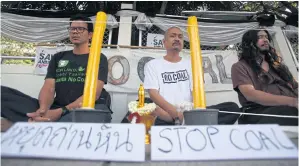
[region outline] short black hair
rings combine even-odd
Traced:
[[[70,24],[71,26],[72,21],[79,20],[86,21],[88,30],[88,32],[93,32],[93,24],[91,19],[90,18],[83,15],[78,14],[73,16],[70,18]]]

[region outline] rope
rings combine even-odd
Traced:
[[[225,111],[219,111],[217,112],[224,113],[232,114],[247,115],[262,116],[274,117],[287,118],[293,118],[298,119],[298,116],[294,116],[282,115],[266,114],[262,114],[248,113],[233,112]]]

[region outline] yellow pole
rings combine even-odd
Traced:
[[[95,22],[94,31],[92,38],[91,46],[89,55],[87,68],[85,82],[84,88],[83,101],[82,108],[85,109],[94,109],[95,104],[96,92],[98,76],[98,72],[99,68],[101,51],[103,40],[104,33],[106,28],[106,23],[107,17],[105,13],[103,12],[98,12],[96,18]]]
[[[190,43],[191,59],[192,70],[193,84],[193,95],[194,109],[201,108],[206,108],[206,99],[205,95],[204,86],[203,73],[204,73],[202,65],[202,57],[200,45],[200,40],[198,27],[197,18],[194,16],[192,16],[188,18],[188,34]]]

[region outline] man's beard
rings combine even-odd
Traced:
[[[255,60],[256,58],[256,62],[260,65],[262,64],[263,60],[264,59],[262,55],[264,55],[264,57],[268,56],[270,54],[269,49],[263,49],[265,50],[258,49],[259,54],[257,54]]]
[[[269,49],[264,49],[266,50],[259,50],[260,53],[264,55],[267,55],[269,53]]]
[[[180,48],[174,47],[176,48],[173,48],[174,51],[180,52]]]
[[[262,48],[264,47],[258,47],[258,49],[259,53],[264,55],[268,55],[270,52],[271,47],[269,43],[269,46],[267,47]]]
[[[271,46],[270,47],[270,43],[269,42],[268,47],[264,47],[263,49],[263,46],[259,47],[258,48],[259,52],[264,55],[265,55],[269,54]]]

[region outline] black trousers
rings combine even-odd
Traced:
[[[215,105],[209,106],[206,108],[213,109],[218,109],[224,111],[237,112],[241,112],[241,111],[236,103],[232,102],[225,102]],[[232,114],[218,113],[218,124],[233,124],[236,122],[240,115],[236,114]],[[175,124],[171,122],[167,122],[157,117],[155,121],[155,125],[173,125]],[[130,114],[128,112],[126,116],[121,123],[129,123],[129,122],[126,117]]]
[[[39,107],[39,103],[38,99],[34,98],[19,91],[15,89],[3,86],[1,86],[1,117],[3,117],[13,122],[28,121],[27,113],[35,112]],[[97,105],[105,104],[106,106],[108,100],[100,98],[96,103],[95,109],[96,107],[97,109]],[[67,116],[69,115],[65,115],[59,120],[66,121],[67,121],[71,119],[72,118]],[[50,109],[55,109],[63,107],[58,105],[54,104],[52,105],[51,105]],[[112,112],[110,109],[110,104],[109,102],[106,108]],[[106,99],[110,99],[110,97]]]
[[[298,119],[296,118],[287,118],[277,117],[261,116],[247,115],[243,115],[239,120],[239,124],[277,124],[285,126],[298,126]],[[256,105],[246,108],[244,108],[244,112],[248,113],[263,114],[283,115],[292,116],[298,116],[298,109],[294,107],[284,106],[264,106],[256,104]]]
[[[39,103],[38,100],[19,91],[18,90],[3,86],[1,86],[1,117],[3,117],[13,122],[24,121],[28,121],[27,113],[35,112],[39,107]],[[51,109],[59,108],[59,106],[53,105],[52,104]]]

